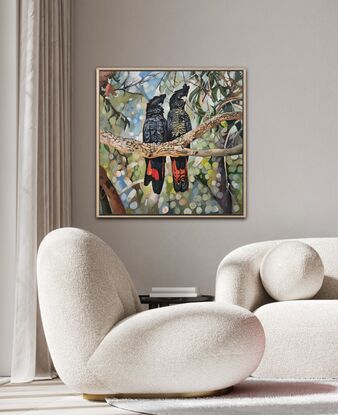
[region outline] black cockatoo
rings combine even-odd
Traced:
[[[185,83],[180,90],[175,91],[171,97],[169,102],[170,108],[167,119],[168,123],[168,141],[171,141],[186,133],[192,129],[190,118],[184,108],[189,89],[189,87]],[[175,158],[171,157],[174,188],[176,192],[183,192],[187,190],[189,186],[188,177],[188,157],[177,157]]]
[[[167,94],[162,94],[162,95],[153,97],[147,104],[146,113],[146,119],[143,128],[143,143],[153,143],[160,144],[166,141],[167,137],[167,122],[163,114],[164,111],[162,105]],[[154,193],[160,194],[163,186],[165,171],[165,156],[152,159],[145,159],[146,163],[146,169],[144,181],[144,185],[148,185],[151,181]]]

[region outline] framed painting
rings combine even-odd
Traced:
[[[246,214],[246,71],[241,68],[207,69],[140,69],[98,68],[96,75],[96,133],[97,137],[96,212],[98,218],[194,218],[198,217],[227,218],[243,218]]]

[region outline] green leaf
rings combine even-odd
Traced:
[[[218,87],[214,88],[211,90],[211,94],[214,102],[216,103],[218,99],[217,100],[217,96],[218,88],[216,88]]]
[[[194,99],[198,98],[198,95],[200,91],[200,88],[199,87],[195,87],[195,88],[189,95],[189,100],[191,103]]]

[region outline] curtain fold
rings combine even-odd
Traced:
[[[29,381],[37,378],[52,377],[52,365],[43,331],[39,312],[36,277],[36,255],[39,243],[46,233],[56,228],[70,225],[71,217],[71,177],[70,166],[71,162],[70,127],[70,0],[20,0],[19,34],[20,38],[19,61],[19,113],[17,205],[17,243],[15,315],[11,379],[12,383]]]

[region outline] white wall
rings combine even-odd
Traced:
[[[1,197],[0,210],[0,376],[6,376],[10,375],[13,316],[14,304],[14,272],[15,250],[16,178],[16,147],[17,97],[16,76],[17,66],[17,6],[15,0],[0,0],[0,83],[1,87],[0,102],[0,193]]]
[[[259,240],[294,237],[338,235],[338,116],[338,1],[332,0],[73,0],[73,57],[72,105],[73,151],[73,224],[92,231],[110,243],[123,260],[140,290],[146,292],[151,285],[168,284],[198,285],[206,292],[213,292],[216,268],[222,257],[237,246]],[[174,220],[156,219],[101,220],[95,218],[95,67],[110,67],[224,67],[228,66],[247,67],[248,76],[248,218],[243,220],[199,219]]]

